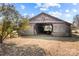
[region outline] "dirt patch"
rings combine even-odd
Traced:
[[[3,44],[0,51],[0,56],[42,56],[46,55],[46,54],[44,50],[45,49],[43,49],[36,45],[25,45],[20,47],[19,45],[19,47],[14,44]]]

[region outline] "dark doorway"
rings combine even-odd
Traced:
[[[45,34],[50,35],[52,33],[53,29],[53,28],[52,24],[44,23],[37,23],[35,27],[36,29],[37,34]],[[49,27],[50,25],[51,27],[52,28]],[[47,27],[47,28],[46,29],[46,27]],[[50,29],[50,30],[49,31],[49,29]]]

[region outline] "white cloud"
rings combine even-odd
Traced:
[[[71,14],[65,14],[66,17],[71,17]]]
[[[71,17],[71,14],[69,13],[62,13],[57,11],[55,12],[49,12],[49,14],[56,17],[63,18],[65,15],[66,18]],[[64,15],[64,16],[63,17],[63,15]]]
[[[55,12],[49,12],[49,14],[51,14],[53,16],[57,17],[61,17],[62,13],[57,11]]]
[[[52,7],[56,6],[60,8],[62,6],[60,4],[56,3],[48,3],[48,5],[46,4],[48,7]]]
[[[49,7],[56,7],[60,8],[62,6],[60,4],[56,3],[37,3],[35,7],[36,8],[40,8],[40,10],[48,10]]]
[[[26,16],[27,14],[28,13],[24,13],[23,16]]]
[[[69,12],[69,10],[65,10],[65,12]]]
[[[77,5],[77,3],[72,3],[73,5]]]
[[[41,7],[42,3],[36,3],[35,9],[36,8]]]
[[[25,6],[23,5],[19,6],[22,8],[20,9],[25,9]]]
[[[41,6],[41,7],[46,8],[53,7],[57,6],[55,7],[60,7],[60,4],[54,3],[46,3]]]
[[[49,10],[45,8],[40,8],[41,11]]]
[[[34,15],[33,13],[28,16],[32,17],[34,16]]]
[[[73,12],[77,12],[77,10],[75,9],[72,10]]]
[[[57,17],[64,20],[68,22],[70,21],[71,23],[70,19],[72,15],[69,13],[64,13],[56,11],[54,12],[49,12],[50,15]]]
[[[31,16],[33,17],[34,15],[32,12]]]
[[[39,8],[42,12],[43,11],[47,10],[47,8],[42,6],[44,4],[40,3],[36,3],[36,4],[35,8]]]

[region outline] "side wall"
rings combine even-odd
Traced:
[[[53,24],[53,30],[52,35],[55,36],[71,36],[71,30],[70,25],[66,24],[62,23],[64,24]]]
[[[37,34],[36,33],[35,28],[35,24],[31,23],[30,26],[31,26],[30,33],[33,35]]]

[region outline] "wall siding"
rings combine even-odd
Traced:
[[[55,36],[70,36],[70,26],[69,26],[66,24],[53,24],[53,30],[52,35]]]

